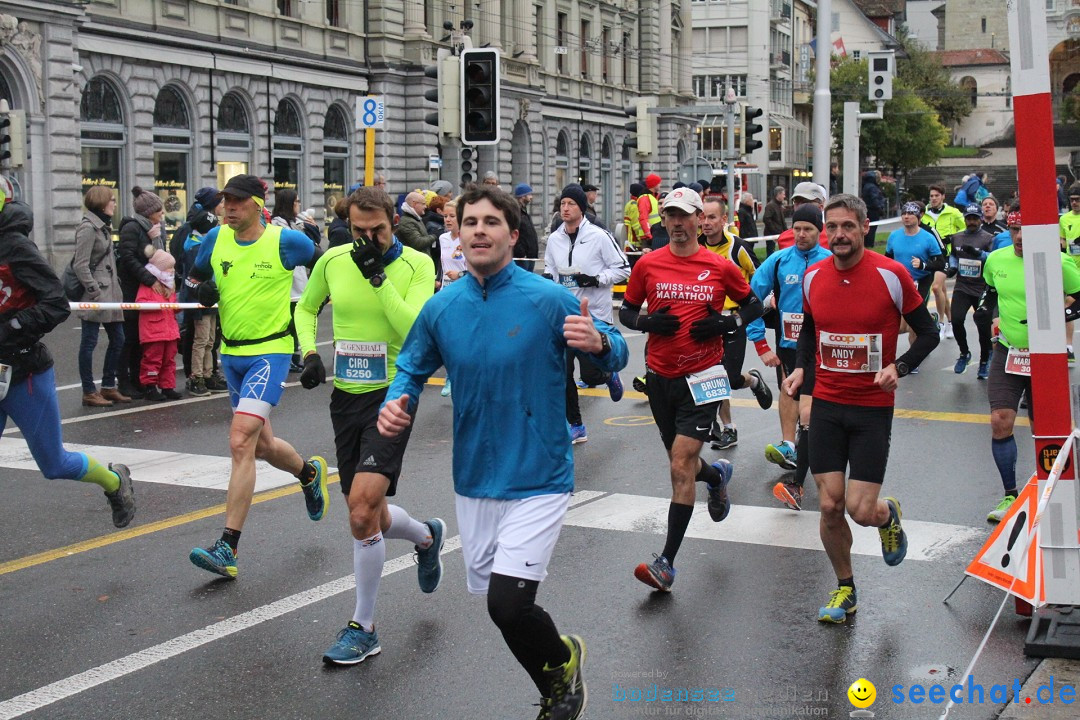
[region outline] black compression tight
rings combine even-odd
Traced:
[[[540,582],[493,573],[490,579],[487,601],[489,615],[500,630],[508,647],[533,680],[542,695],[549,696],[548,682],[543,672],[545,664],[552,668],[570,660],[569,651],[548,613],[534,601]]]
[[[954,292],[951,308],[951,319],[954,336],[961,354],[969,352],[965,322],[968,312],[979,305],[979,298],[960,292]],[[989,361],[992,347],[991,340],[991,327],[989,319],[985,322],[976,322],[979,336],[980,352],[980,363]]]

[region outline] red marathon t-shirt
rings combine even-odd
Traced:
[[[850,269],[838,271],[831,257],[814,264],[806,271],[803,284],[804,312],[813,318],[816,334],[816,367],[813,397],[844,404],[885,407],[894,405],[894,393],[884,391],[874,383],[876,372],[895,361],[900,316],[914,310],[923,302],[910,275],[900,264],[875,252],[865,250],[862,261]]]
[[[680,328],[673,336],[651,335],[647,347],[647,363],[650,370],[666,378],[675,378],[698,372],[719,364],[723,356],[723,340],[719,337],[700,344],[689,336],[691,323],[708,315],[707,307],[711,306],[719,312],[723,312],[726,296],[740,301],[752,292],[739,267],[729,260],[701,247],[696,254],[688,257],[674,256],[666,246],[642,256],[632,270],[623,299],[630,305],[641,306],[647,302],[650,314],[670,305],[670,313],[681,320]]]

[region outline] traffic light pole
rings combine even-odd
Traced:
[[[859,173],[860,125],[862,120],[878,120],[883,119],[884,100],[878,100],[877,105],[877,111],[873,113],[860,113],[860,102],[845,102],[843,120],[843,192],[859,196]]]
[[[729,86],[724,100],[725,108],[725,122],[727,127],[726,138],[726,149],[725,156],[727,163],[727,185],[728,213],[729,219],[734,217],[735,199],[735,165],[739,158],[736,150],[735,131],[738,114],[736,112],[737,102],[733,89]]]

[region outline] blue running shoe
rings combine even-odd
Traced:
[[[621,400],[624,393],[624,389],[618,372],[614,372],[606,383],[612,401],[617,402]]]
[[[327,491],[327,465],[325,459],[320,456],[314,456],[308,461],[316,470],[316,475],[312,482],[306,485],[301,483],[308,515],[311,520],[316,521],[321,520],[329,504],[329,495]]]
[[[890,508],[890,519],[887,525],[879,529],[882,546],[883,557],[887,565],[892,566],[899,565],[905,557],[908,544],[906,534],[902,528],[901,523],[902,514],[899,502],[894,498],[886,496],[885,500]]]
[[[587,441],[587,435],[585,426],[582,422],[581,424],[573,424],[570,426],[571,434],[571,440],[572,444],[579,444]]]
[[[765,456],[767,460],[785,469],[791,470],[797,467],[796,451],[789,445],[785,442],[778,442],[780,443],[767,445],[765,452]]]
[[[719,472],[721,479],[717,485],[708,485],[708,497],[707,508],[710,516],[714,522],[722,522],[727,516],[730,509],[730,502],[726,488],[733,476],[733,463],[725,459],[718,459],[711,465]]]
[[[857,609],[857,598],[855,588],[848,586],[841,586],[831,592],[828,603],[819,609],[818,621],[839,624],[845,622],[847,615],[855,613]]]
[[[432,542],[430,546],[426,548],[415,547],[417,555],[419,587],[425,593],[432,593],[436,591],[440,584],[443,572],[443,565],[441,559],[441,552],[444,546],[445,524],[441,518],[433,518],[425,522],[431,532]]]
[[[591,387],[590,385],[586,384],[583,380],[577,379],[575,382],[576,386],[580,389],[586,389]]]
[[[219,539],[209,548],[196,548],[191,551],[189,558],[194,565],[206,570],[230,579],[236,579],[238,573],[236,555],[230,546],[224,541]]]
[[[666,557],[659,555],[654,555],[654,561],[650,563],[640,563],[633,573],[638,580],[662,592],[669,592],[675,576],[675,570]]]
[[[447,378],[440,392],[441,397],[450,397],[452,392],[451,383],[450,379]]]
[[[368,657],[380,653],[381,649],[375,630],[369,633],[365,631],[354,621],[350,621],[346,627],[338,633],[336,641],[323,655],[323,662],[327,664],[350,665],[360,663]]]
[[[978,368],[977,379],[982,380],[988,379],[989,373],[989,361],[984,362],[980,362]]]
[[[956,362],[954,368],[954,373],[959,375],[964,373],[966,371],[967,367],[971,360],[971,352],[961,354]]]

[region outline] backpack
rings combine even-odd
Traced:
[[[964,188],[961,188],[957,193],[953,201],[955,205],[963,209],[969,202],[968,194]]]

